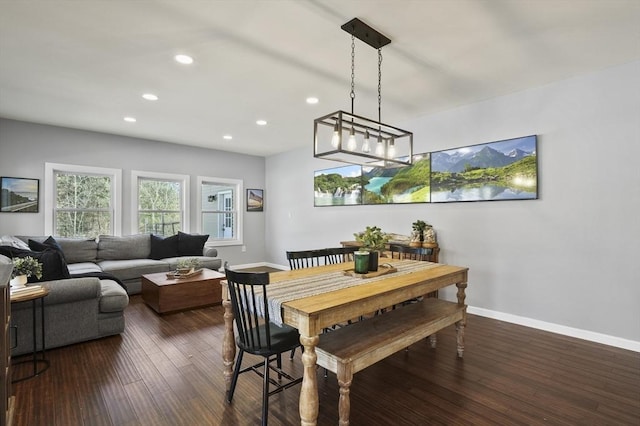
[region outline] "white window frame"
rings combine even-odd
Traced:
[[[45,162],[45,169],[44,196],[44,231],[46,235],[54,235],[54,223],[56,192],[56,173],[59,172],[73,174],[80,174],[102,176],[109,176],[111,180],[111,203],[112,231],[114,235],[121,235],[122,217],[122,193],[121,189],[122,175],[122,170],[118,169],[88,166],[53,163]]]
[[[139,193],[138,188],[138,182],[139,178],[158,179],[158,180],[179,181],[182,187],[181,196],[181,201],[183,232],[188,233],[190,228],[190,224],[189,219],[190,215],[189,211],[190,175],[165,173],[142,171],[133,170],[131,173],[131,234],[135,234],[139,233],[138,228],[138,212],[139,206],[138,197]]]
[[[198,233],[203,233],[202,224],[203,209],[202,211],[203,200],[202,187],[203,183],[216,184],[222,184],[235,187],[236,194],[234,207],[237,213],[236,228],[236,238],[232,239],[219,239],[209,238],[208,245],[215,246],[226,246],[243,245],[243,181],[237,179],[197,176],[197,215],[196,228]]]

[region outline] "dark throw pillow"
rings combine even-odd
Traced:
[[[59,243],[51,236],[50,236],[41,243],[37,241],[30,239],[28,241],[29,248],[34,251],[43,251],[47,249],[47,248],[55,250],[59,252],[66,263],[66,259],[63,250]]]
[[[151,248],[149,258],[152,259],[157,260],[179,256],[178,244],[179,240],[178,235],[175,235],[165,238],[151,234]]]
[[[196,235],[188,234],[178,231],[178,252],[180,256],[203,256],[203,251],[204,245],[208,239],[210,235]]]
[[[44,251],[34,251],[15,248],[8,246],[0,246],[0,254],[10,258],[23,257],[29,256],[39,261],[42,265],[42,277],[38,280],[34,275],[28,278],[29,283],[71,278],[66,264],[63,258],[61,252],[47,247]]]

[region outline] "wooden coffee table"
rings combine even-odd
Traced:
[[[166,272],[143,275],[141,280],[142,288],[142,298],[147,305],[160,314],[213,305],[221,303],[221,290],[220,281],[225,278],[224,274],[204,268],[201,273],[185,278],[168,278]]]

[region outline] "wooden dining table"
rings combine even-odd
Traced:
[[[300,342],[304,349],[302,356],[303,370],[303,379],[300,392],[299,409],[301,425],[316,425],[319,408],[317,381],[316,350],[323,329],[378,311],[414,298],[420,297],[445,287],[455,285],[458,305],[464,305],[468,268],[442,264],[431,263],[428,267],[403,273],[393,273],[370,279],[363,279],[359,285],[350,286],[345,288],[338,283],[341,279],[335,278],[336,283],[335,288],[327,287],[322,293],[281,302],[281,318],[283,323],[298,329],[300,334]],[[267,289],[269,299],[272,290],[292,282],[303,287],[306,281],[311,285],[324,277],[336,277],[341,272],[353,268],[353,262],[270,273],[270,283]],[[226,285],[223,280],[222,285],[225,331],[223,342],[223,350],[224,376],[227,390],[230,386],[236,350],[234,334],[232,305],[228,297]],[[464,345],[463,339],[466,315],[457,323],[458,331],[458,352],[460,356]],[[399,270],[410,261],[393,259],[380,259]]]

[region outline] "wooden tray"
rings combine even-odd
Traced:
[[[343,271],[343,275],[357,277],[365,279],[366,278],[371,278],[380,276],[395,272],[397,272],[396,268],[390,265],[386,264],[379,265],[379,266],[377,271],[372,271],[365,274],[359,274],[354,272],[356,271],[352,268]]]
[[[199,268],[191,271],[187,273],[180,273],[177,271],[172,271],[167,273],[167,278],[176,279],[188,278],[199,274],[202,273],[203,269]]]

